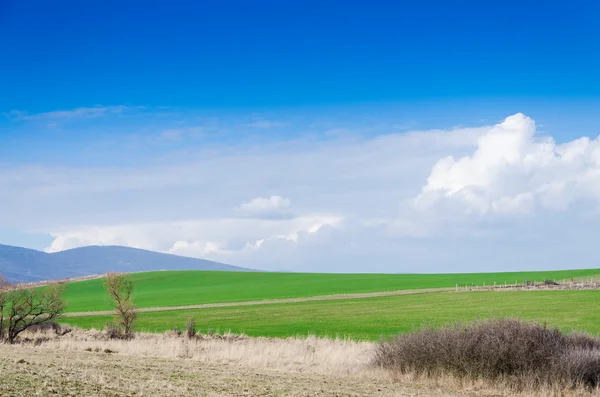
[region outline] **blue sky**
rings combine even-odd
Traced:
[[[264,1],[249,2],[237,1],[207,2],[106,1],[100,2],[63,1],[5,1],[0,6],[0,43],[4,51],[0,65],[1,108],[37,112],[100,105],[131,105],[230,108],[294,106],[431,99],[484,98],[597,97],[600,39],[596,19],[600,7],[596,1],[580,1],[575,3],[511,1],[488,3],[477,1],[370,2]]]
[[[475,270],[490,252],[496,257],[487,270],[588,266],[588,230],[594,230],[600,188],[595,178],[600,115],[600,32],[594,17],[600,12],[598,1],[582,1],[571,4],[528,2],[362,2],[260,1],[254,2],[28,1],[7,0],[0,3],[0,201],[0,242],[53,251],[89,244],[120,244],[268,269],[328,271],[418,271]],[[572,238],[576,258],[558,246],[539,256],[539,247]]]

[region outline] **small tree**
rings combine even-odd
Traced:
[[[107,274],[104,280],[104,285],[112,301],[115,312],[114,318],[115,322],[123,332],[125,337],[130,338],[133,336],[134,328],[137,317],[137,309],[133,303],[132,295],[133,289],[133,282],[122,273],[116,273],[112,272]]]
[[[11,284],[0,274],[0,341],[4,340],[5,335],[4,328],[4,310],[6,305],[7,297]]]
[[[5,340],[12,344],[20,333],[33,326],[39,325],[53,321],[59,317],[64,311],[66,306],[62,296],[67,285],[57,283],[53,283],[41,288],[28,288],[18,285],[5,287],[4,292],[0,293],[3,306],[2,312],[5,313],[2,317],[2,324],[6,318],[6,322],[6,331],[2,332]]]

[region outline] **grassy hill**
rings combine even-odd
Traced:
[[[448,323],[503,317],[514,317],[546,323],[550,326],[556,326],[566,331],[584,331],[596,334],[600,332],[600,319],[598,315],[598,303],[600,299],[600,290],[578,291],[515,291],[493,292],[446,292],[354,300],[293,303],[243,307],[234,307],[140,313],[137,330],[154,332],[172,329],[176,326],[183,330],[187,319],[193,317],[201,331],[214,330],[240,332],[253,336],[283,337],[313,334],[324,336],[341,336],[357,339],[376,340],[383,336],[388,336],[418,328],[424,325],[441,326]],[[87,328],[102,328],[111,316],[90,316],[88,317],[65,318],[63,322]]]
[[[343,274],[287,273],[237,272],[203,271],[167,271],[130,274],[134,281],[134,297],[136,305],[141,308],[175,306],[209,303],[236,302],[267,299],[290,298],[349,293],[362,293],[413,289],[453,287],[457,284],[488,284],[532,280],[576,278],[600,275],[600,269],[560,271],[496,273],[448,274]],[[86,281],[71,283],[65,294],[69,312],[101,311],[110,309],[105,292],[102,286],[102,280],[97,279]]]

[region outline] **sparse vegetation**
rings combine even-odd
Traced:
[[[109,395],[219,395],[362,396],[491,396],[566,397],[599,396],[600,391],[582,387],[531,387],[522,391],[506,388],[514,379],[507,377],[504,382],[493,382],[443,375],[432,381],[422,378],[416,380],[412,374],[390,376],[388,369],[373,364],[377,343],[315,337],[278,339],[256,338],[233,334],[198,334],[193,338],[168,332],[161,334],[137,334],[135,339],[109,339],[103,331],[87,331],[75,328],[67,335],[59,336],[52,330],[33,332],[27,331],[19,346],[0,345],[1,392],[10,394]],[[584,334],[569,337],[571,347],[593,349],[597,342]],[[568,361],[587,363],[591,361],[576,354],[574,361],[567,357],[568,367],[585,375],[585,366],[574,365]],[[57,363],[57,353],[66,358]]]
[[[368,365],[372,344],[312,338],[306,339],[257,339],[236,335],[198,335],[193,339],[164,334],[137,334],[134,340],[107,339],[103,332],[76,330],[62,338],[52,332],[27,335],[32,341],[17,346],[0,345],[0,395],[28,396],[38,395],[77,396],[288,396],[365,396],[390,397],[394,396],[447,397],[448,393],[410,384],[393,384],[384,374],[374,373]]]
[[[537,324],[505,319],[464,325],[454,325],[439,329],[425,329],[411,333],[401,335],[389,341],[383,341],[379,344],[374,362],[378,366],[397,374],[413,374],[434,377],[449,375],[472,381],[480,379],[500,383],[504,386],[520,390],[542,388],[583,388],[594,389],[600,384],[600,340],[586,335],[565,335],[558,330]]]
[[[104,285],[106,290],[112,301],[115,313],[114,317],[114,321],[117,327],[109,326],[114,337],[117,337],[116,330],[121,331],[123,338],[132,338],[134,334],[134,329],[137,316],[137,309],[134,304],[132,295],[133,289],[133,284],[132,280],[121,273],[108,273],[104,279]]]

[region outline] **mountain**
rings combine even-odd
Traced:
[[[4,245],[0,245],[0,273],[13,282],[20,281],[26,282],[59,279],[105,273],[109,271],[135,272],[140,271],[167,270],[213,270],[236,271],[251,271],[243,268],[206,260],[161,253],[145,250],[119,246],[90,246],[72,249],[51,254],[35,250]]]

